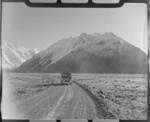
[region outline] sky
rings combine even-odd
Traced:
[[[147,53],[147,15],[146,13],[147,9],[146,4],[134,4],[136,3],[129,4],[125,3],[123,7],[119,8],[61,8],[34,8],[28,7],[23,3],[3,3],[2,10],[2,43],[5,42],[20,45],[29,48],[34,48],[38,50],[44,49],[48,47],[54,43],[64,38],[70,37],[74,37],[78,36],[83,32],[88,34],[99,33],[111,32],[118,36],[122,38],[133,45],[138,47],[146,53]]]

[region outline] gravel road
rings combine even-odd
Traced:
[[[17,118],[20,119],[40,119],[44,120],[57,119],[98,119],[99,117],[98,118],[96,107],[94,101],[90,96],[91,95],[87,94],[85,90],[77,84],[76,83],[72,83],[72,85],[68,85],[56,84],[37,94],[30,97],[26,99],[20,99],[16,104],[18,113],[17,114]]]

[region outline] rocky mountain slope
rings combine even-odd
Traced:
[[[19,66],[28,59],[32,57],[33,56],[39,52],[35,49],[29,49],[24,47],[11,44],[5,43],[6,44],[2,45],[2,66],[4,70],[11,70],[17,68]]]
[[[136,47],[123,40],[123,39],[117,36],[112,33],[107,33],[103,34],[95,33],[91,35],[84,33],[83,32],[80,36],[73,38],[71,37],[63,39],[52,45],[48,48],[39,53],[28,60],[24,63],[18,68],[17,68],[16,72],[60,72],[67,71],[77,73],[146,73],[147,71],[147,56],[143,51]]]

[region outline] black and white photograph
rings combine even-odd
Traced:
[[[17,2],[2,2],[2,27],[1,31],[2,53],[2,102],[1,107],[2,119],[13,119],[17,120],[22,119],[33,120],[52,120],[50,121],[62,120],[62,122],[70,122],[75,120],[87,122],[87,119],[95,122],[99,122],[99,120],[113,120],[110,122],[119,122],[115,120],[147,120],[148,105],[147,101],[148,97],[148,55],[147,12],[147,5],[144,3],[125,3],[122,7],[112,8],[61,8],[28,7],[25,3]]]

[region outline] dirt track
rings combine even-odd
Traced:
[[[94,119],[99,118],[97,114],[97,112],[95,104],[93,100],[86,92],[86,91],[75,83],[71,84],[73,85],[66,85],[56,84],[41,92],[36,95],[33,96],[26,99],[21,100],[16,103],[18,111],[17,118],[22,119],[47,119],[45,120],[54,119]]]

